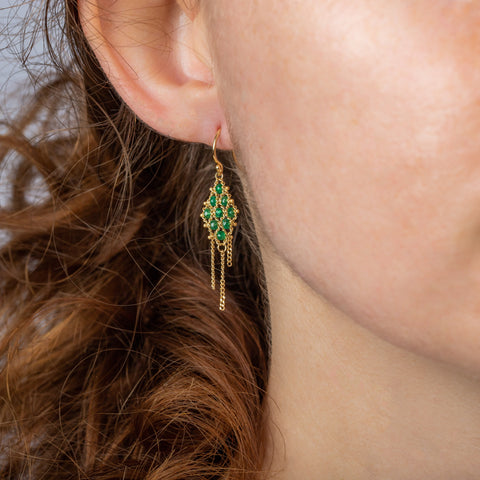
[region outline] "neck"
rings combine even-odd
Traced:
[[[297,276],[269,246],[262,249],[270,302],[272,331],[272,355],[267,406],[269,413],[268,424],[271,431],[270,449],[273,470],[278,471],[277,480],[316,479],[356,479],[387,478],[391,480],[423,480],[427,478],[477,480],[480,469],[480,382],[463,375],[448,366],[406,351],[386,342],[360,326],[336,309]]]

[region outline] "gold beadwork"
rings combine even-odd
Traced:
[[[217,141],[221,132],[220,128],[216,134],[213,144],[213,158],[216,164],[215,182],[210,189],[210,197],[204,202],[201,216],[204,222],[204,226],[209,231],[209,235],[211,255],[211,287],[215,291],[215,249],[220,253],[220,292],[219,310],[225,310],[226,287],[225,280],[225,252],[227,257],[227,266],[232,267],[232,250],[233,228],[237,225],[236,220],[238,216],[239,212],[229,191],[229,187],[225,185],[223,177],[223,166],[217,157],[216,150]]]

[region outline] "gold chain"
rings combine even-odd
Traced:
[[[228,237],[227,242],[227,266],[230,267],[232,266],[232,236],[231,233]]]
[[[211,236],[211,286],[214,291],[215,289],[215,242],[213,236]]]
[[[224,273],[225,267],[225,251],[221,250],[220,254],[221,258],[221,269],[220,290],[220,304],[219,308],[221,311],[225,310],[225,277]]]

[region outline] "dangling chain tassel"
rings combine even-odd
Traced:
[[[220,302],[219,309],[223,311],[224,309],[225,311],[225,276],[224,272],[225,268],[225,251],[223,250],[219,253],[221,253],[221,269],[220,290]]]
[[[215,289],[215,242],[214,238],[210,235],[211,251],[211,286],[214,291]]]
[[[225,252],[227,256],[227,266],[232,267],[232,249],[233,229],[237,224],[236,222],[239,212],[229,192],[229,187],[225,185],[223,178],[223,166],[219,161],[216,154],[216,144],[221,131],[219,128],[215,137],[213,144],[213,157],[216,163],[216,168],[215,183],[210,189],[210,197],[204,202],[201,217],[204,222],[204,227],[208,229],[211,249],[211,287],[215,291],[215,250],[219,250],[221,263],[220,284],[220,295],[219,310],[225,310]]]

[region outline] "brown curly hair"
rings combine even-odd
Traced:
[[[0,248],[0,479],[234,479],[258,478],[265,459],[265,394],[269,356],[268,307],[263,269],[253,224],[242,188],[230,156],[223,153],[226,181],[242,212],[234,240],[233,267],[227,270],[227,311],[218,310],[218,293],[210,288],[210,254],[200,212],[214,177],[215,166],[209,148],[163,137],[136,118],[111,86],[88,45],[80,28],[75,1],[44,0],[41,26],[54,70],[45,71],[30,104],[24,103],[21,114],[0,137],[0,163],[9,171],[9,193],[0,209],[0,228],[3,233]],[[28,60],[28,45],[24,43],[24,62]]]

